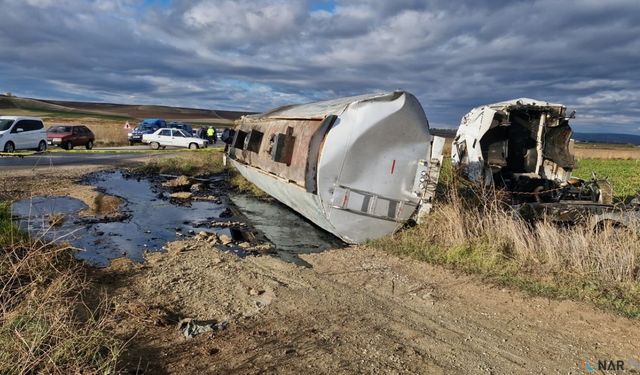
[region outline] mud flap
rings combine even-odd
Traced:
[[[431,148],[431,154],[428,160],[420,160],[416,179],[417,191],[420,196],[420,205],[416,216],[416,220],[419,224],[424,217],[431,211],[433,203],[433,199],[435,195],[443,160],[443,153],[445,138],[435,136],[432,141]]]

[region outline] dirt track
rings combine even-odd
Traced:
[[[133,340],[129,360],[152,372],[185,373],[422,373],[449,374],[584,373],[584,360],[637,358],[640,351],[640,324],[593,308],[586,304],[529,297],[520,293],[491,287],[474,277],[460,275],[413,260],[405,260],[362,247],[337,250],[302,257],[314,267],[302,268],[268,256],[240,259],[204,244],[176,243],[173,248],[195,247],[190,250],[151,255],[149,265],[142,267],[119,261],[100,277],[107,282],[120,310],[128,312],[119,333],[126,337],[143,328]],[[225,331],[203,334],[191,340],[182,337],[173,321],[183,318],[226,320],[230,323]],[[151,323],[140,321],[155,316]]]

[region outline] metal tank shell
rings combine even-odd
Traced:
[[[367,95],[299,105],[285,106],[263,114],[245,116],[238,120],[233,138],[227,148],[226,159],[248,180],[270,195],[299,213],[320,227],[349,243],[360,243],[387,235],[395,231],[414,215],[421,201],[425,169],[431,154],[431,136],[427,119],[422,107],[414,95],[406,92],[398,91],[388,93]]]

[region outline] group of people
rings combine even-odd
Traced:
[[[213,144],[217,143],[217,133],[215,128],[211,126],[205,127],[203,126],[197,130],[197,137],[199,138],[208,140],[209,144]]]

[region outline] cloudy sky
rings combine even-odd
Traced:
[[[279,105],[404,88],[419,97],[433,127],[455,127],[464,113],[474,106],[519,97],[529,97],[563,103],[577,111],[576,130],[640,133],[640,2],[636,0],[551,0],[529,1],[503,0],[298,0],[0,0],[0,91],[41,98],[177,105],[205,108],[263,111]]]

